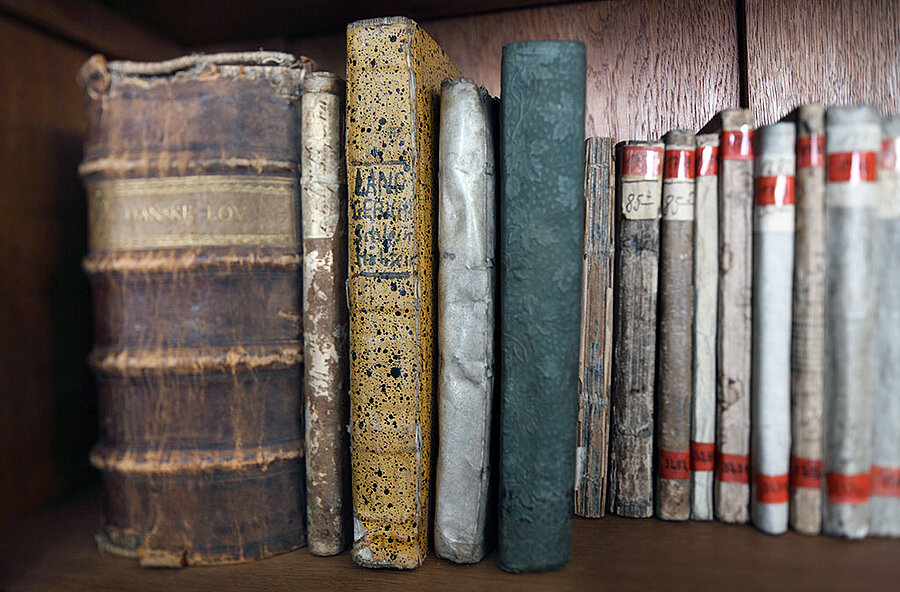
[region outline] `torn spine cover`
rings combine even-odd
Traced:
[[[437,556],[459,563],[476,563],[484,557],[492,541],[488,529],[493,468],[491,464],[492,412],[494,401],[494,374],[496,255],[496,142],[494,136],[498,102],[470,80],[461,78],[442,82],[440,114],[438,236],[438,362],[437,385],[438,413],[438,447],[435,490],[434,546]]]
[[[347,198],[343,149],[344,81],[331,72],[314,72],[305,77],[301,104],[302,138],[301,168],[302,174],[303,280],[303,304],[305,388],[307,519],[309,549],[313,555],[336,555],[347,547],[350,523],[349,412],[347,389],[348,378],[347,353],[348,325],[346,299],[346,218]]]
[[[584,517],[602,517],[606,511],[611,388],[612,376],[614,212],[614,139],[591,137],[585,143],[585,217],[581,341],[579,364],[580,388],[576,458],[575,513]]]
[[[657,296],[659,269],[659,220],[662,188],[663,142],[630,141],[617,144],[617,163],[615,219],[616,244],[615,263],[616,290],[614,300],[614,365],[609,475],[609,507],[611,512],[625,517],[652,517],[654,508],[653,473],[655,372],[657,324]]]

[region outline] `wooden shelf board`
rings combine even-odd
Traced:
[[[151,2],[135,2],[131,0],[99,0],[106,6],[122,13],[168,37],[188,46],[238,41],[245,39],[280,37],[312,37],[344,32],[347,23],[360,19],[384,16],[403,15],[419,20],[426,20],[472,14],[477,14],[537,5],[559,3],[566,0],[456,0],[452,2],[423,2],[419,0],[380,0],[376,2],[365,0],[268,0],[262,3],[255,0],[155,0]]]
[[[891,590],[900,578],[900,541],[879,539],[851,542],[825,537],[805,537],[791,533],[778,537],[763,535],[751,527],[708,522],[666,523],[655,519],[635,520],[613,517],[594,520],[575,518],[572,563],[561,571],[544,574],[512,575],[499,570],[496,551],[475,566],[457,566],[431,556],[421,568],[410,572],[356,568],[347,553],[329,558],[313,557],[304,549],[257,562],[230,566],[161,570],[140,569],[136,561],[100,554],[92,543],[100,508],[98,491],[90,490],[64,502],[19,519],[0,530],[0,589],[8,591],[57,589],[74,591],[161,590],[223,591],[228,590],[399,590],[498,590],[502,589],[531,590],[706,590],[758,589],[762,590],[815,589]]]

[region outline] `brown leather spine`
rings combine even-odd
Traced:
[[[311,65],[286,54],[260,53],[187,57],[155,64],[109,63],[97,55],[86,63],[80,74],[89,122],[81,173],[89,195],[90,252],[84,264],[93,286],[96,343],[90,360],[99,381],[100,437],[90,461],[103,472],[105,505],[98,543],[102,550],[139,559],[144,566],[205,565],[238,562],[287,551],[305,544],[302,382],[299,217],[299,99],[301,79]]]

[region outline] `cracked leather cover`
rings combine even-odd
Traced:
[[[257,559],[303,546],[306,537],[303,509],[302,358],[300,349],[299,138],[298,102],[302,78],[311,65],[286,54],[260,53],[185,57],[161,63],[110,62],[96,55],[80,71],[89,123],[81,172],[89,196],[90,252],[83,263],[93,286],[95,339],[91,362],[98,379],[101,435],[90,460],[103,474],[104,510],[98,542],[102,550],[138,558],[143,566],[209,565]]]

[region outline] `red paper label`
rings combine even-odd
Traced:
[[[846,475],[835,473],[830,473],[826,475],[826,480],[828,499],[833,503],[854,505],[866,503],[869,498],[871,487],[871,474],[867,473],[854,475]]]
[[[884,497],[900,497],[900,467],[895,468],[876,466],[872,466],[871,475],[871,494]]]
[[[822,465],[821,460],[814,460],[791,456],[791,486],[794,487],[818,489],[821,487]]]
[[[857,151],[829,154],[827,161],[827,177],[829,182],[847,182],[856,183],[877,181],[878,155],[874,152],[861,152]]]
[[[825,136],[815,135],[817,136],[798,137],[796,146],[797,168],[820,168],[825,166]]]
[[[758,502],[768,504],[777,504],[789,502],[789,474],[777,475],[773,475],[755,474],[756,490],[756,498]]]
[[[659,477],[665,479],[676,479],[681,480],[690,478],[690,451],[671,451],[659,450]]]
[[[694,149],[666,149],[664,163],[664,179],[671,179],[689,180],[694,178]]]
[[[767,177],[757,177],[755,187],[756,205],[763,206],[769,206],[773,205],[777,206],[790,205],[794,204],[795,184],[795,180],[794,176],[780,175]]]
[[[704,146],[696,149],[696,176],[714,176],[718,174],[718,146]]]
[[[720,453],[717,456],[716,479],[721,482],[749,484],[749,455],[724,454]]]
[[[885,169],[892,169],[900,171],[900,158],[897,157],[900,155],[900,137],[882,140],[882,167]]]
[[[691,470],[696,471],[713,471],[715,467],[715,443],[703,443],[691,441]]]
[[[663,157],[663,149],[658,147],[630,146],[625,146],[623,153],[622,176],[641,177],[650,180],[658,179],[661,173]]]
[[[753,154],[752,142],[753,136],[753,130],[747,128],[742,130],[732,131],[723,131],[720,139],[721,149],[721,156],[723,160],[753,160]]]

